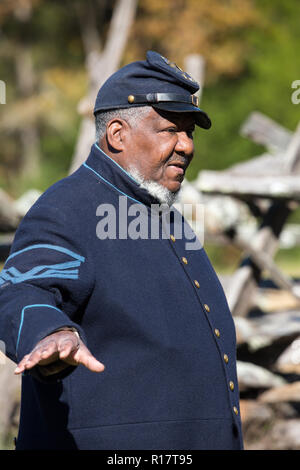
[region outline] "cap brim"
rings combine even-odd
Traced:
[[[185,103],[173,102],[159,102],[161,103],[150,104],[155,108],[166,111],[174,112],[179,113],[191,112],[195,113],[195,123],[200,127],[208,130],[211,126],[211,121],[207,114],[199,108],[190,104]]]

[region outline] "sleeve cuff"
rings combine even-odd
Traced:
[[[78,333],[82,341],[85,342],[85,336],[81,327],[70,320],[68,316],[59,309],[53,305],[41,304],[26,305],[22,310],[18,332],[16,348],[16,353],[17,361],[20,361],[26,354],[30,353],[40,340],[60,329],[74,328]]]

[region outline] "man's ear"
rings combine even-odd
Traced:
[[[128,131],[129,127],[126,121],[118,118],[115,118],[108,123],[106,131],[106,136],[108,145],[116,151],[122,151],[124,148],[124,140],[126,139],[126,135]]]

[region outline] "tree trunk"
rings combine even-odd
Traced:
[[[93,47],[88,52],[89,44],[94,44],[94,41],[89,41],[86,36],[88,27],[81,28],[87,56],[86,61],[89,78],[89,95],[79,103],[79,111],[83,116],[75,149],[70,168],[70,173],[74,172],[83,162],[87,158],[90,148],[94,141],[95,129],[94,125],[93,110],[94,103],[99,89],[109,76],[116,71],[120,63],[137,7],[137,0],[118,0],[113,13],[104,49],[100,55]],[[95,26],[91,20],[90,27],[95,29]],[[96,32],[92,36],[95,39]],[[89,31],[89,37],[91,37],[91,32]]]
[[[37,128],[35,124],[31,122],[27,123],[25,121],[20,133],[20,147],[21,151],[20,160],[20,169],[21,175],[26,177],[31,176],[35,176],[39,173],[40,167],[40,156],[39,137]],[[17,86],[20,93],[21,97],[25,98],[33,94],[35,83],[35,77],[31,53],[28,45],[19,45],[15,61]]]

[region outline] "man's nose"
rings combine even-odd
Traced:
[[[177,141],[175,149],[176,152],[185,154],[187,156],[193,156],[194,149],[194,145],[193,140],[190,135],[187,132],[183,131],[177,133],[178,138]]]

